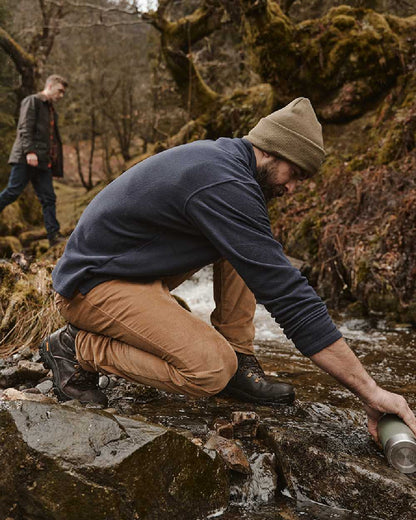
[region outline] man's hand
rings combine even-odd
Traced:
[[[36,154],[36,153],[31,152],[26,155],[27,164],[33,167],[37,167],[38,165],[38,158]]]
[[[341,339],[317,353],[311,356],[311,360],[323,370],[331,375],[343,385],[354,393],[362,401],[368,417],[368,430],[376,442],[378,442],[377,426],[378,420],[382,417],[383,413],[390,413],[395,414],[402,418],[416,436],[416,420],[415,416],[402,396],[386,391],[379,387],[366,371],[360,361],[346,343],[344,339]]]
[[[398,415],[403,420],[416,436],[416,418],[404,398],[397,394],[389,392],[377,386],[371,398],[367,400],[363,400],[368,419],[368,430],[376,442],[379,442],[377,427],[377,423],[384,413],[392,413]]]

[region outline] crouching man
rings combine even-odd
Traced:
[[[364,369],[331,320],[324,304],[298,270],[291,266],[271,232],[266,205],[271,198],[293,192],[298,183],[317,173],[324,156],[322,130],[308,99],[299,98],[260,121],[244,138],[198,141],[162,152],[134,166],[100,192],[85,210],[53,273],[57,307],[69,324],[45,339],[41,346],[42,359],[53,371],[55,389],[60,398],[106,404],[106,398],[97,385],[99,371],[164,390],[197,397],[214,395],[222,391],[242,400],[267,405],[291,404],[294,399],[294,390],[290,384],[267,381],[253,351],[255,301],[263,304],[302,353],[348,388],[361,399],[368,415],[370,433],[376,438],[376,425],[383,412],[398,413],[416,433],[416,420],[403,397],[381,389]],[[212,327],[178,305],[170,292],[200,268],[214,262],[214,292],[216,307],[211,316]]]

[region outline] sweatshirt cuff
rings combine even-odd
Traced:
[[[322,319],[316,321],[316,322],[309,323],[304,327],[297,331],[291,339],[294,343],[297,349],[305,356],[309,357],[317,353],[342,338],[342,335],[333,323],[328,315],[328,322],[326,327],[322,327]]]

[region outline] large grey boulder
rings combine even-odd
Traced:
[[[214,461],[203,451],[183,436],[168,429],[144,421],[113,416],[105,412],[27,401],[0,401],[0,518],[12,518],[16,520],[76,520],[191,519],[206,518],[210,512],[226,507],[229,496],[228,473],[218,456]]]
[[[384,456],[371,439],[363,423],[364,419],[362,414],[329,406],[310,403],[298,403],[297,405],[276,413],[274,426],[267,428],[266,436],[277,457],[280,470],[292,495],[299,498],[306,497],[321,503],[351,511],[363,518],[376,518],[384,520],[412,520],[416,518],[416,476],[406,476],[389,466]]]

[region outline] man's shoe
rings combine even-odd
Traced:
[[[69,323],[68,325],[56,331],[45,339],[42,343],[39,349],[41,358],[45,367],[52,370],[53,376],[54,390],[59,400],[64,401],[76,399],[83,403],[92,403],[107,406],[108,402],[107,398],[103,392],[98,388],[98,373],[84,370],[79,364],[75,355],[75,337],[79,330]]]
[[[63,242],[66,240],[64,236],[58,231],[51,236],[49,238],[49,247],[54,247],[54,246]]]
[[[248,355],[236,352],[238,360],[238,366],[237,371],[231,379],[223,391],[224,394],[240,400],[254,403],[274,406],[275,405],[283,405],[292,404],[295,398],[295,393],[292,385],[284,383],[277,383],[270,382],[265,379],[265,374],[258,361],[254,355]]]

